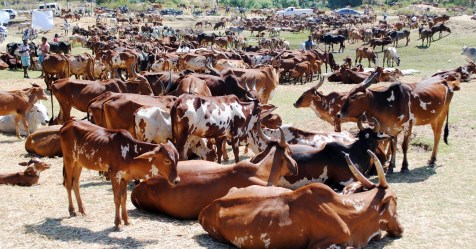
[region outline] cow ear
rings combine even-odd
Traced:
[[[22,162],[18,163],[18,165],[23,166],[28,166],[28,162]]]
[[[147,159],[151,158],[155,155],[156,155],[155,151],[149,151],[151,152],[147,152],[140,155],[134,158],[135,159]]]

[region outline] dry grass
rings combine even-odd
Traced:
[[[2,248],[197,248],[228,248],[227,245],[220,244],[209,238],[196,221],[180,221],[160,215],[153,215],[137,210],[128,200],[128,208],[133,224],[127,227],[121,232],[113,232],[114,207],[110,183],[99,178],[96,172],[84,170],[81,179],[81,192],[88,216],[70,218],[67,209],[67,195],[62,183],[62,158],[45,158],[53,167],[42,173],[39,185],[28,188],[22,187],[0,186],[0,244]],[[431,153],[421,147],[432,146],[432,134],[429,126],[414,128],[414,145],[410,147],[409,160],[411,172],[404,175],[398,173],[387,177],[398,197],[400,219],[405,229],[404,235],[400,240],[384,239],[370,245],[374,248],[469,248],[476,244],[475,233],[475,209],[471,207],[475,200],[476,181],[474,179],[476,158],[474,151],[476,130],[476,112],[473,106],[476,86],[474,81],[462,84],[462,90],[456,93],[451,104],[450,117],[450,146],[441,143],[438,164],[435,169],[427,168],[425,164]],[[409,48],[400,48],[406,68],[420,69],[419,64],[425,69],[422,74],[403,78],[405,82],[417,80],[441,68],[454,68],[465,61],[458,56],[459,47],[467,35],[465,27],[472,27],[468,18],[454,21],[451,27],[456,29],[451,36],[442,39],[429,49],[423,50],[414,47],[416,42],[413,38]],[[295,109],[292,104],[304,90],[310,88],[308,84],[295,86],[283,85],[279,86],[277,94],[272,102],[278,106],[277,112],[283,117],[284,121],[309,130],[324,130],[331,131],[332,127],[318,119],[310,109]],[[0,173],[13,172],[24,170],[16,163],[27,160],[29,156],[24,149],[24,142],[11,135],[0,134]],[[18,72],[0,72],[0,90],[20,89],[28,86],[29,81],[44,84],[41,80],[20,80],[22,73]],[[323,92],[348,90],[353,86],[327,83],[322,86]],[[447,58],[431,57],[432,51],[438,51],[439,46],[451,48],[448,52],[452,57],[450,63]],[[344,125],[346,129],[356,129],[351,125]],[[398,154],[397,162],[401,163],[401,154]],[[188,18],[186,26],[194,21]],[[77,118],[85,115],[77,112]],[[357,47],[349,45],[347,50]],[[422,62],[423,57],[429,59]],[[173,26],[180,22],[174,21]]]

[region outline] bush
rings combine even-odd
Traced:
[[[333,9],[342,8],[349,5],[354,8],[357,6],[363,5],[362,4],[362,0],[329,0],[328,2],[329,8]]]

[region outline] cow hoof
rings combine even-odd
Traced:
[[[119,226],[115,226],[114,229],[115,232],[121,232],[122,230],[123,229]]]
[[[386,173],[387,174],[393,174],[394,173],[393,168],[389,167]]]
[[[400,174],[401,173],[409,173],[409,169],[407,168],[401,168]]]
[[[69,212],[71,218],[72,217],[76,217],[77,215],[78,214],[74,211],[70,212],[72,211]]]

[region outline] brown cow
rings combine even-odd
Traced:
[[[371,89],[367,89],[375,80],[380,73],[379,69],[361,84],[357,86],[348,93],[337,118],[356,118],[364,114],[369,117],[375,118],[381,123],[381,130],[395,138],[392,144],[392,158],[388,172],[392,172],[395,165],[395,158],[397,142],[396,136],[404,130],[404,140],[402,144],[402,148],[404,156],[402,164],[402,171],[408,171],[407,152],[411,133],[413,125],[424,125],[431,124],[434,135],[434,145],[431,158],[428,163],[432,168],[435,164],[441,132],[444,122],[448,117],[449,107],[454,91],[459,89],[459,81],[448,81],[443,76],[438,76],[427,78],[419,82],[410,84],[394,83],[387,88]],[[448,123],[447,121],[443,140],[447,143],[448,131]]]
[[[125,225],[130,225],[126,208],[127,190],[127,183],[133,179],[139,179],[148,178],[159,174],[168,180],[169,185],[177,185],[180,181],[177,172],[178,152],[170,142],[165,144],[153,144],[137,141],[129,133],[123,130],[108,130],[92,124],[86,121],[78,121],[70,120],[64,124],[60,131],[60,138],[64,162],[63,174],[65,187],[68,195],[69,212],[72,217],[76,215],[72,199],[71,190],[74,189],[79,211],[81,214],[85,215],[84,207],[80,196],[79,187],[80,175],[83,167],[92,170],[107,171],[111,179],[115,205],[115,229],[118,230],[122,219]]]
[[[342,195],[335,192],[327,186],[319,183],[311,184],[293,191],[284,188],[274,187],[253,186],[239,189],[234,188],[225,196],[214,201],[200,212],[199,221],[203,228],[215,239],[220,242],[227,242],[241,248],[328,248],[353,247],[358,248],[365,247],[371,240],[379,237],[381,229],[385,231],[392,236],[401,236],[403,229],[398,220],[396,196],[388,186],[381,164],[378,163],[377,169],[379,178],[379,184],[374,184],[362,175],[349,159],[349,166],[354,174],[368,190],[364,192]],[[379,161],[372,153],[373,159]]]
[[[16,134],[19,139],[21,139],[20,132],[19,122],[22,122],[26,131],[27,135],[30,135],[30,130],[28,125],[27,120],[26,114],[30,111],[34,104],[39,100],[46,100],[48,99],[42,87],[32,83],[32,87],[27,89],[11,91],[0,91],[0,115],[13,115],[15,120],[16,128]]]
[[[101,53],[100,59],[106,66],[111,74],[111,77],[114,78],[117,71],[116,69],[125,69],[127,74],[128,78],[135,78],[137,75],[136,70],[136,66],[138,59],[138,57],[136,53],[128,50],[124,51],[106,50]],[[118,75],[123,80],[122,74]]]
[[[309,61],[305,61],[297,64],[295,66],[290,72],[291,77],[294,78],[294,85],[299,79],[302,85],[303,83],[302,79],[305,73],[306,77],[306,81],[304,82],[311,82],[313,77],[313,69],[314,69]]]
[[[51,126],[45,127],[39,129],[28,136],[25,143],[25,148],[28,153],[37,155],[45,157],[53,157],[62,155],[59,135],[59,131],[62,125],[55,125]]]
[[[45,170],[50,168],[50,165],[44,162],[37,158],[33,158],[28,162],[23,162],[18,164],[22,166],[28,166],[24,172],[20,172],[8,174],[0,174],[0,185],[3,184],[23,186],[31,186],[38,183],[41,172]]]
[[[44,79],[48,90],[50,90],[53,79],[60,79],[69,78],[71,70],[70,69],[70,64],[68,59],[65,55],[61,54],[48,54],[45,58],[42,64],[43,73],[45,77]]]
[[[62,79],[57,81],[52,85],[51,90],[58,101],[61,109],[58,119],[59,123],[63,123],[70,118],[70,113],[72,106],[82,112],[87,112],[89,103],[93,99],[98,96],[107,91],[129,93],[136,93],[146,95],[151,95],[152,91],[148,82],[142,75],[136,75],[138,77],[125,82],[119,79],[112,79],[104,81],[96,81],[78,80]]]
[[[94,59],[91,55],[87,53],[83,53],[83,54],[71,56],[68,56],[70,67],[70,75],[74,75],[77,80],[81,75],[83,79],[90,80],[95,80],[94,73],[95,60]]]
[[[368,47],[360,47],[356,49],[356,55],[355,64],[357,64],[357,60],[359,61],[358,63],[360,64],[363,58],[367,58],[369,67],[371,62],[376,66],[376,58],[378,57],[377,55],[372,48]]]
[[[245,161],[240,162],[234,165],[223,166],[212,162],[202,161],[180,161],[177,166],[177,171],[181,178],[180,186],[170,187],[163,178],[155,177],[146,180],[134,188],[131,197],[132,203],[138,208],[157,213],[165,213],[171,216],[182,219],[196,219],[200,211],[214,200],[223,196],[233,187],[243,187],[253,185],[269,186],[276,185],[282,176],[287,175],[296,174],[296,163],[289,155],[289,148],[284,139],[283,133],[281,133],[281,138],[279,142],[267,139],[268,148],[270,148],[270,153],[264,156],[266,157],[256,164]]]

